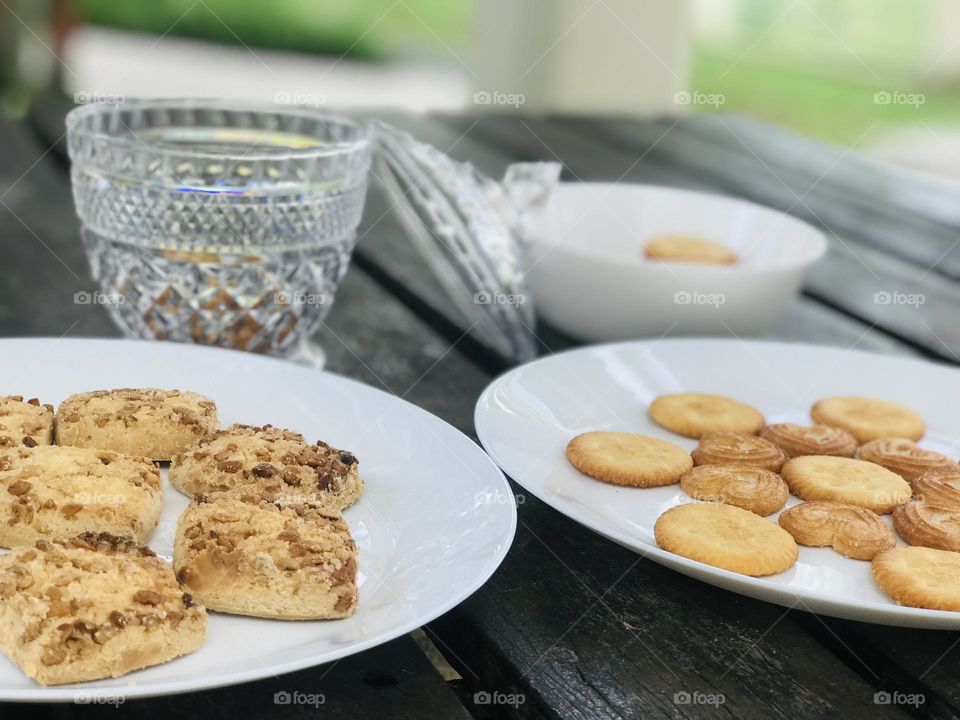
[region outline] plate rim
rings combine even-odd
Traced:
[[[35,685],[29,688],[8,688],[0,685],[0,701],[29,703],[56,702],[73,702],[79,704],[92,704],[105,699],[141,699],[209,690],[263,680],[352,656],[392,641],[434,620],[463,602],[483,586],[500,566],[513,545],[518,523],[516,499],[504,472],[485,450],[469,436],[439,416],[403,398],[343,374],[296,364],[282,359],[234,349],[174,342],[118,338],[44,336],[40,337],[0,338],[0,353],[6,346],[30,343],[108,343],[116,345],[161,346],[172,352],[207,354],[211,352],[253,356],[258,361],[265,361],[279,368],[292,366],[327,376],[337,382],[359,387],[361,392],[369,391],[387,397],[389,401],[400,402],[444,425],[468,441],[491,468],[508,502],[492,504],[508,515],[509,527],[500,550],[490,555],[484,569],[461,591],[416,619],[404,621],[381,636],[352,644],[328,653],[276,664],[221,675],[205,680],[201,678],[163,682],[153,682],[148,685],[123,685],[115,687],[84,687],[84,683],[50,686]],[[126,675],[118,678],[105,678],[92,682],[113,681],[122,683]],[[244,617],[218,613],[231,619]],[[286,621],[301,623],[329,621]]]
[[[685,337],[624,341],[586,345],[545,356],[503,372],[491,381],[481,394],[475,406],[474,421],[477,435],[484,449],[509,477],[552,509],[597,534],[663,566],[696,580],[724,590],[781,606],[809,612],[874,624],[955,631],[960,629],[960,611],[935,610],[869,601],[853,605],[832,595],[816,591],[805,591],[802,598],[781,586],[774,586],[762,579],[733,572],[668,552],[655,545],[647,544],[614,528],[602,527],[600,522],[577,510],[561,508],[562,500],[510,473],[495,449],[485,436],[484,425],[481,415],[493,394],[513,376],[534,366],[574,354],[586,354],[634,347],[648,349],[659,345],[706,344],[723,345],[748,344],[782,349],[801,347],[818,351],[827,351],[925,365],[931,364],[949,370],[960,371],[950,364],[904,355],[885,355],[862,350],[799,342],[786,342],[777,340]],[[815,610],[798,601],[790,605],[769,596],[791,595],[796,600],[810,599],[820,610]],[[701,579],[700,574],[716,576],[723,584]],[[871,614],[869,618],[856,613],[857,608]],[[752,592],[731,588],[738,585]],[[852,614],[843,614],[847,608],[852,608]]]

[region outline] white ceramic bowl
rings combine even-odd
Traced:
[[[778,211],[738,199],[671,188],[631,184],[593,183],[562,183],[556,188],[531,238],[530,259],[527,274],[540,317],[559,329],[583,340],[599,341],[688,334],[757,335],[766,331],[790,299],[796,295],[808,270],[827,250],[824,234],[810,225]],[[741,258],[736,265],[727,267],[651,261],[644,258],[643,248],[648,239],[661,234],[689,234],[711,239],[728,246]]]

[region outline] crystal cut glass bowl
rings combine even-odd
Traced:
[[[310,109],[211,101],[163,100],[86,105],[68,113],[67,124],[73,194],[92,271],[114,321],[128,337],[193,342],[285,356],[296,355],[327,314],[338,283],[347,268],[366,193],[373,141],[367,124]]]

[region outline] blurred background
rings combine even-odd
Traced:
[[[934,174],[960,177],[960,1],[949,0],[446,0],[0,0],[0,98],[5,113],[22,116],[37,96],[61,91],[80,103],[120,96],[221,96],[345,108],[396,108],[419,111],[493,110],[526,113],[641,115],[723,112],[746,113],[815,137]]]

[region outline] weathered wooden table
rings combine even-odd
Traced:
[[[273,704],[277,690],[324,693],[328,717],[411,718],[523,717],[612,718],[707,716],[764,717],[956,717],[960,710],[960,634],[896,629],[825,618],[748,599],[675,574],[589,532],[529,496],[520,507],[518,536],[504,564],[481,591],[422,630],[461,678],[445,679],[422,651],[423,638],[406,637],[339,662],[281,677],[215,691],[130,702],[122,709],[150,718],[275,716],[289,718],[314,716],[313,708]],[[646,121],[554,118],[416,116],[382,113],[381,117],[496,176],[515,160],[556,159],[563,162],[567,179],[660,183],[737,195],[788,211],[826,229],[831,238],[829,255],[769,336],[789,341],[919,355],[950,363],[960,362],[960,287],[960,188],[869,163],[849,151],[817,144],[741,117],[720,115]],[[382,197],[371,194],[355,260],[340,289],[324,335],[329,368],[408,398],[473,436],[473,404],[485,384],[508,364],[471,338],[410,249]],[[22,121],[0,120],[0,335],[107,336],[118,334],[101,307],[73,304],[74,292],[94,289],[81,246],[69,192],[63,141],[64,102],[48,100]],[[81,717],[113,708],[1,705],[0,716]],[[514,708],[476,703],[475,692],[521,693],[525,702]],[[542,325],[537,330],[543,354],[571,346],[575,342]],[[918,307],[876,302],[875,293],[921,293],[926,302]],[[721,707],[674,702],[679,692],[723,694]],[[874,701],[877,692],[923,694],[918,706]]]

